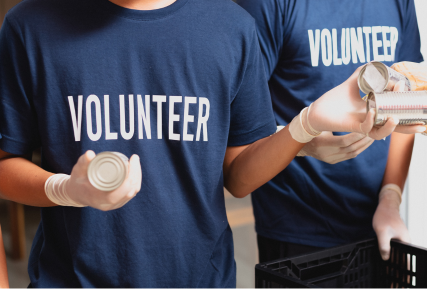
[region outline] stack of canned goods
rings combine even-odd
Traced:
[[[399,125],[427,125],[427,91],[411,91],[411,84],[407,77],[397,72],[380,62],[371,62],[383,78],[380,83],[375,83],[376,79],[367,79],[365,74],[367,66],[363,67],[358,77],[358,81],[359,87],[363,92],[368,94],[367,105],[367,111],[373,108],[375,109],[375,125],[381,126],[385,124],[388,117],[395,117],[399,119]],[[405,91],[401,92],[394,92],[390,91],[399,80],[404,80],[405,84]],[[381,87],[380,91],[374,91],[371,87]]]

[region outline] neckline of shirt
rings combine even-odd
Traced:
[[[104,10],[113,15],[120,17],[134,20],[145,21],[149,21],[164,18],[174,13],[184,6],[189,0],[177,0],[173,3],[163,8],[151,10],[138,10],[126,8],[113,3],[107,0],[96,0],[97,4]]]

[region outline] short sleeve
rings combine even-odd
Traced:
[[[230,130],[228,141],[228,146],[238,146],[252,143],[259,139],[266,137],[272,134],[276,131],[276,125],[273,113],[270,95],[265,74],[254,23],[253,24],[253,31],[251,34],[251,38],[248,42],[247,47],[243,48],[244,60],[245,63],[239,88],[231,104]]]
[[[414,2],[414,0],[407,0],[405,4],[406,4],[406,10],[405,17],[403,25],[403,34],[400,42],[405,44],[401,48],[398,57],[398,61],[409,61],[418,63],[423,61],[423,57],[421,53],[421,46],[420,35],[417,21],[417,17]]]
[[[29,64],[28,59],[22,39],[11,24],[6,17],[0,31],[0,149],[7,152],[15,154],[21,154],[30,153],[34,148],[38,147],[40,142],[38,136],[37,119],[31,97],[31,81]]]
[[[237,0],[236,2],[248,12],[249,12],[256,22],[257,30],[260,46],[264,60],[266,74],[268,79],[271,77],[278,62],[280,57],[283,45],[284,29],[284,1],[272,0]]]

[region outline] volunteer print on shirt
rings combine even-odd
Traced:
[[[152,124],[157,128],[157,139],[163,139],[162,132],[163,117],[162,113],[164,105],[168,107],[168,140],[185,141],[208,141],[207,123],[209,118],[210,102],[206,97],[178,96],[154,95],[145,95],[144,97],[140,94],[134,95],[129,93],[127,105],[125,102],[125,95],[121,94],[114,105],[119,105],[120,109],[120,135],[123,140],[131,140],[134,136],[144,140],[144,133],[147,139],[152,139],[152,132],[150,112],[152,105],[157,107],[157,111],[156,123]],[[104,95],[104,106],[102,106],[99,97],[94,94],[87,96],[84,107],[83,105],[83,95],[78,95],[78,105],[76,106],[73,96],[68,96],[68,100],[70,109],[75,141],[80,141],[82,131],[82,115],[85,114],[86,118],[86,131],[90,140],[98,142],[103,134],[106,140],[114,140],[118,139],[118,133],[111,131],[110,112],[110,95]],[[174,123],[183,121],[182,132],[174,132]],[[198,106],[198,114],[196,122],[195,115],[190,114],[190,106]],[[176,113],[176,110],[180,110],[179,105],[184,108],[183,117]],[[197,124],[196,135],[189,133]],[[137,127],[138,136],[135,136],[135,127]],[[137,107],[137,112],[135,115],[135,102]],[[104,121],[102,121],[102,115],[104,115]],[[126,124],[128,119],[128,129]]]
[[[106,0],[25,0],[10,10],[0,31],[0,149],[13,154],[25,154],[40,146],[42,150],[42,168],[53,173],[70,174],[79,157],[88,150],[96,152],[115,151],[130,157],[136,153],[140,158],[142,176],[141,191],[121,209],[104,212],[89,207],[79,208],[61,206],[41,208],[41,223],[36,234],[30,256],[28,270],[32,288],[142,287],[228,288],[236,286],[236,268],[234,260],[232,233],[228,223],[224,201],[223,162],[227,147],[246,145],[273,134],[276,127],[254,21],[241,7],[229,0],[178,0],[165,8],[148,11],[126,9]]]
[[[400,61],[419,62],[423,60],[420,50],[420,39],[413,0],[237,0],[256,20],[259,40],[263,55],[277,125],[286,125],[302,110],[326,92],[344,82],[359,67],[372,60],[381,61],[388,66]],[[372,218],[378,203],[378,194],[381,187],[387,160],[390,137],[383,141],[377,141],[355,158],[332,165],[310,157],[297,157],[278,175],[251,195],[258,234],[271,239],[316,247],[331,247],[373,237]]]
[[[319,57],[324,66],[337,65],[348,65],[352,59],[353,64],[369,62],[372,60],[379,61],[395,61],[395,53],[398,40],[398,28],[390,26],[371,26],[373,27],[342,28],[340,36],[337,29],[322,29],[308,30],[308,37],[310,46],[311,62],[313,67],[319,66]],[[382,39],[378,36],[382,34]]]

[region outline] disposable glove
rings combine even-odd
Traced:
[[[399,214],[399,208],[401,201],[401,191],[400,187],[394,184],[386,184],[381,190],[379,196],[379,203],[373,218],[373,227],[377,235],[380,252],[383,260],[388,260],[390,256],[390,240],[394,238],[408,243],[411,241],[409,233]]]
[[[364,134],[374,139],[379,140],[389,135],[395,130],[399,120],[394,118],[389,118],[385,125],[381,127],[373,127],[375,111],[372,109],[366,114],[366,102],[361,99],[359,92],[359,88],[357,84],[357,78],[361,68],[359,67],[350,78],[340,85],[327,92],[319,98],[311,105],[311,109],[307,119],[308,123],[312,126],[315,131],[355,132]],[[412,126],[399,126],[396,131],[407,133],[415,133],[424,131],[426,127],[419,125]]]
[[[141,171],[140,160],[137,155],[133,155],[129,161],[129,166],[128,175],[120,187],[110,192],[101,191],[92,186],[88,179],[87,172],[90,161],[95,157],[94,151],[88,151],[79,158],[72,170],[71,175],[59,174],[55,174],[48,179],[45,184],[45,191],[48,198],[53,202],[59,205],[64,206],[82,207],[89,206],[104,211],[112,210],[122,207],[128,202],[140,191],[141,187],[142,175]]]
[[[375,141],[371,138],[359,133],[352,133],[341,136],[335,136],[330,132],[322,132],[322,134],[306,144],[296,156],[310,156],[327,163],[334,164],[350,159],[354,158],[357,156],[372,144]]]

